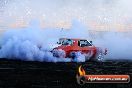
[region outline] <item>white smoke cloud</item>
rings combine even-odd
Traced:
[[[79,26],[78,22],[76,21],[72,22],[74,23],[73,30],[69,30],[53,29],[40,29],[38,24],[37,21],[32,21],[30,27],[25,29],[10,30],[6,32],[5,33],[2,37],[0,53],[0,58],[15,59],[27,60],[34,61],[39,61],[56,62],[68,62],[72,60],[69,58],[59,58],[53,57],[53,55],[50,51],[53,49],[51,45],[52,45],[56,44],[59,39],[59,38],[63,37],[76,38],[81,37],[81,35],[85,35],[83,34],[87,32],[84,32],[83,31],[82,29],[80,34],[79,34],[74,31],[76,31],[76,27],[80,27],[79,29],[81,29],[81,25]],[[79,62],[85,61],[78,58],[78,61],[76,57],[76,60],[74,61]],[[73,34],[74,33],[76,34]],[[85,29],[84,30],[85,31]]]
[[[127,33],[119,32],[107,32],[101,35],[103,36],[100,38],[95,39],[95,44],[102,47],[106,47],[108,49],[108,53],[106,57],[106,61],[107,59],[112,60],[123,60],[121,59],[126,60],[132,60],[132,49],[131,47],[132,43],[131,38],[132,40],[132,36],[129,35],[132,34],[132,32],[125,32]]]
[[[92,39],[92,36],[88,35],[90,34],[88,30],[81,23],[76,20],[73,21],[73,27],[72,25],[71,29],[40,29],[37,25],[39,24],[33,21],[30,26],[29,28],[24,29],[10,30],[5,33],[2,38],[2,42],[1,45],[2,47],[0,51],[0,57],[2,58],[6,58],[13,59],[11,58],[18,59],[35,61],[48,61],[52,62],[63,61],[67,62],[72,61],[68,58],[59,58],[53,57],[52,53],[50,51],[52,50],[51,45],[55,45],[59,38],[75,38]],[[93,44],[98,47],[107,48],[108,50],[108,54],[105,59],[117,59],[115,60],[125,59],[130,60],[132,56],[131,51],[132,53],[132,48],[130,47],[132,44],[131,38],[132,36],[127,35],[132,33],[128,32],[130,33],[116,32],[103,32],[105,33],[99,32],[99,34],[97,34],[95,39],[93,39]],[[74,60],[77,61],[84,61],[84,58],[81,54],[80,57]]]

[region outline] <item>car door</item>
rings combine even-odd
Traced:
[[[92,45],[86,40],[79,40],[78,43],[79,48],[82,53],[87,53],[91,51],[92,47]]]

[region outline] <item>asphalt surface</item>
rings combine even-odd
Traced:
[[[70,62],[72,63],[58,63],[38,62],[28,61],[10,60],[0,59],[0,88],[19,88],[25,86],[29,88],[81,88],[79,87],[84,88],[132,88],[132,82],[125,84],[111,84],[113,83],[107,84],[86,84],[82,86],[77,84],[76,79],[76,75],[78,71],[78,67],[81,65],[85,70],[87,74],[129,74],[132,80],[132,62],[127,61],[121,62],[117,61],[101,62],[102,63],[96,62],[77,63]]]

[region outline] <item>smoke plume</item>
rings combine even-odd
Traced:
[[[84,32],[81,31],[81,33],[77,32],[74,31],[76,31],[76,27],[81,28],[81,24],[80,27],[77,21],[72,22],[74,23],[74,25],[72,29],[74,30],[62,29],[40,29],[37,21],[32,21],[30,26],[29,28],[21,29],[12,30],[10,29],[9,31],[5,32],[3,36],[2,35],[1,45],[0,54],[0,58],[17,59],[33,61],[39,61],[56,62],[68,62],[72,60],[69,58],[59,58],[53,57],[53,55],[50,51],[52,50],[54,45],[56,45],[60,37],[61,38],[65,38],[63,37],[72,38],[76,38],[80,37],[80,38],[85,36]],[[74,61],[80,62],[81,61],[86,61],[83,58],[79,59],[79,58]],[[85,28],[84,31],[86,31]],[[81,58],[81,55],[80,56]]]

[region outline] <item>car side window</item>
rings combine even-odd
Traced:
[[[73,44],[73,40],[69,39],[65,39],[62,43],[62,45],[72,45]]]
[[[78,46],[83,47],[88,46],[92,46],[92,44],[91,44],[86,40],[81,40],[79,41],[78,42]]]

